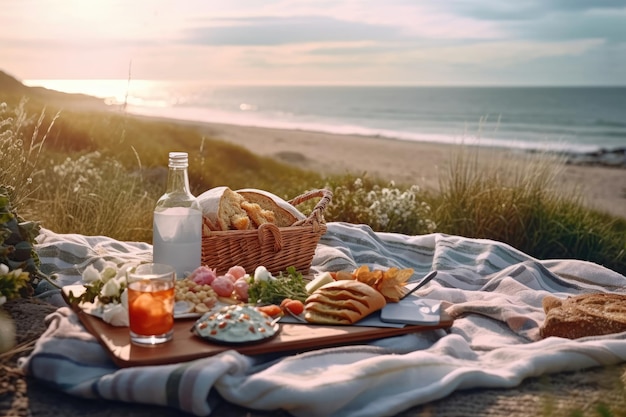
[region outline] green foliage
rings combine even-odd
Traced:
[[[96,281],[96,282],[83,285],[85,291],[76,296],[73,291],[69,291],[68,298],[69,304],[74,306],[79,304],[88,302],[90,303],[94,303],[96,299],[100,294],[103,286],[104,286],[104,282],[100,281]]]
[[[275,304],[280,305],[283,300],[287,298],[304,302],[308,296],[306,289],[306,283],[302,275],[296,271],[294,267],[288,267],[284,273],[282,272],[276,277],[265,280],[259,280],[254,277],[250,277],[249,294],[249,302],[253,304]]]
[[[442,175],[439,194],[433,197],[432,206],[437,208],[433,215],[439,232],[458,235],[502,241],[539,259],[581,259],[601,264],[622,273],[626,273],[626,220],[613,218],[586,208],[577,190],[562,190],[557,180],[564,163],[557,157],[538,155],[509,160],[488,158],[490,164],[480,165],[476,156],[460,152],[447,175]]]
[[[0,305],[3,303],[4,299],[12,299],[25,296],[30,294],[29,287],[29,276],[28,272],[22,271],[20,268],[10,271],[6,265],[0,263]]]
[[[34,288],[42,279],[47,278],[39,269],[39,259],[33,247],[36,237],[39,233],[39,224],[32,222],[23,221],[11,207],[8,189],[0,186],[0,295],[10,299],[19,295],[26,296],[32,294]]]

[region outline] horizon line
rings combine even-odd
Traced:
[[[86,81],[101,82],[105,81],[114,82],[126,82],[131,84],[134,82],[161,82],[184,83],[205,83],[212,86],[219,87],[410,87],[433,88],[626,88],[626,84],[503,84],[430,84],[408,83],[257,83],[231,82],[217,83],[213,81],[198,79],[191,80],[187,79],[138,79],[112,78],[31,78],[29,79],[23,79],[22,83],[29,83],[49,81]]]

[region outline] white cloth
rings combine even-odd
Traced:
[[[70,310],[65,306],[48,317],[49,326],[30,356],[21,362],[23,369],[31,375],[73,395],[131,402],[166,405],[199,415],[210,415],[217,392],[222,399],[257,410],[283,409],[296,416],[390,416],[408,408],[444,397],[456,390],[486,387],[514,387],[526,378],[546,374],[626,362],[626,333],[572,340],[557,338],[540,339],[538,330],[545,317],[541,305],[542,298],[550,293],[559,297],[590,292],[618,292],[626,290],[626,277],[595,264],[573,260],[539,261],[501,242],[435,234],[416,236],[372,232],[368,226],[329,222],[327,232],[320,241],[313,262],[315,271],[350,269],[365,264],[373,268],[410,267],[416,270],[413,280],[417,281],[431,269],[438,270],[437,278],[416,293],[424,297],[439,300],[456,319],[450,331],[435,330],[378,340],[362,345],[322,349],[290,356],[270,355],[246,356],[230,350],[216,356],[180,364],[117,369],[94,337],[87,333]],[[147,245],[116,242],[104,237],[82,239],[73,235],[55,235],[46,231],[39,247],[44,267],[52,269],[58,265],[61,279],[69,279],[67,259],[75,259],[76,272],[88,264],[109,257],[118,257],[123,261],[147,255]],[[58,248],[63,257],[48,256]],[[93,250],[95,246],[113,251]]]

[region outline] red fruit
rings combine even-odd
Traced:
[[[288,309],[291,313],[295,315],[299,315],[303,313],[304,309],[304,305],[301,301],[297,300],[289,300],[289,301],[285,303],[284,308]]]
[[[233,283],[237,281],[238,278],[233,275],[229,273],[226,273],[224,276],[231,280]]]
[[[248,282],[244,279],[243,278],[238,280],[234,283],[234,289],[235,293],[237,296],[237,298],[245,302],[247,302],[249,297],[248,292],[249,286]]]
[[[218,296],[226,297],[230,297],[234,289],[234,284],[229,278],[222,276],[215,278],[211,284],[210,283],[211,287],[215,292]]]
[[[229,274],[235,277],[235,281],[240,278],[244,277],[246,275],[246,271],[245,270],[242,266],[237,265],[232,267],[227,271],[227,274]]]
[[[188,278],[194,282],[200,285],[210,285],[216,277],[216,273],[215,269],[212,269],[206,266],[200,266],[191,273]]]

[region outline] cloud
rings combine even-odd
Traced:
[[[587,39],[602,39],[608,42],[622,42],[626,41],[626,10],[619,12],[615,11],[613,12],[601,11],[575,14],[561,15],[549,15],[530,24],[511,25],[511,30],[517,34],[529,39],[562,40]]]
[[[379,25],[342,20],[330,17],[312,16],[298,16],[296,17],[256,17],[232,19],[216,19],[210,20],[207,26],[190,29],[183,32],[182,42],[190,44],[238,46],[282,45],[298,43],[323,42],[336,42],[378,40],[390,40],[399,39],[401,35],[400,30],[391,26]]]
[[[503,39],[526,39],[551,42],[563,40],[602,39],[609,43],[626,41],[626,0],[518,0],[511,2],[496,0],[486,0],[479,2],[470,2],[458,0],[451,0],[442,6],[448,13],[468,17],[481,21],[487,21],[496,24],[503,34]]]
[[[622,0],[519,0],[512,1],[492,0],[486,0],[469,2],[465,0],[449,0],[442,5],[449,12],[471,17],[480,20],[532,20],[556,13],[585,13],[589,11],[600,10],[618,10],[626,8],[626,1]]]

